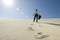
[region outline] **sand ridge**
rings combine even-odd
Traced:
[[[55,23],[56,22],[57,24],[60,24],[60,21],[59,22],[57,21],[56,20],[60,20],[60,19],[46,19],[46,20],[41,19],[39,22],[39,23],[34,22],[32,20],[0,20],[0,40],[38,40],[39,39],[39,40],[60,40],[60,26],[56,25],[53,24],[52,26],[51,24],[46,24],[47,20],[48,20],[48,23],[51,23],[52,22],[52,23]],[[45,22],[44,24],[43,22]],[[54,21],[55,20],[55,21]],[[30,28],[29,27],[30,27]],[[32,29],[32,30],[31,30]]]

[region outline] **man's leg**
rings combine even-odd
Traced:
[[[36,22],[38,22],[38,17],[36,17]]]
[[[35,16],[33,20],[35,23]]]

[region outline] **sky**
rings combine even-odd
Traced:
[[[7,0],[7,2],[0,0],[0,18],[33,18],[33,15],[35,11],[35,9],[38,9],[39,14],[43,17],[41,18],[60,18],[60,0],[14,0],[10,3],[9,4],[10,0],[9,2]]]

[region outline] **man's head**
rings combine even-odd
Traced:
[[[36,11],[38,11],[37,8]]]

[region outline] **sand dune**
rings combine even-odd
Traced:
[[[56,18],[54,19],[42,19],[37,23],[32,21],[32,19],[27,19],[29,20],[24,19],[20,20],[22,19],[7,19],[9,20],[6,19],[2,20],[4,19],[0,19],[0,40],[60,40],[60,19],[58,18],[59,19]]]

